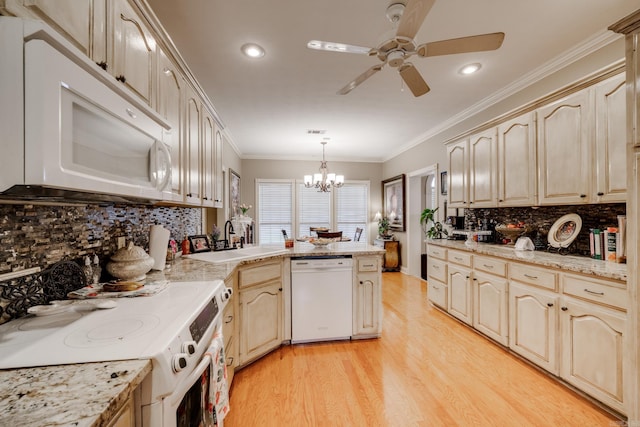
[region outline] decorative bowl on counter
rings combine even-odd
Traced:
[[[501,226],[499,225],[495,227],[495,231],[501,234],[506,238],[510,240],[509,245],[515,245],[517,238],[521,236],[527,229],[523,227],[513,227]]]
[[[132,241],[127,246],[120,248],[111,258],[106,266],[107,272],[117,279],[128,281],[139,281],[144,280],[148,271],[150,271],[154,264],[154,259],[147,254],[144,249],[138,246],[134,246]]]
[[[331,243],[338,241],[340,239],[334,238],[311,238],[307,241],[317,247],[321,247],[326,246]]]

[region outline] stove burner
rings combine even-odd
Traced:
[[[133,315],[128,318],[114,320],[104,324],[93,327],[89,329],[86,328],[73,331],[64,339],[64,343],[69,347],[84,348],[97,347],[111,345],[124,342],[135,339],[152,331],[159,325],[160,320],[156,315]]]

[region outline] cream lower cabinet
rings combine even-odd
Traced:
[[[282,260],[277,261],[252,264],[238,270],[239,298],[239,338],[240,336],[238,366],[244,365],[278,347],[282,344],[284,323],[283,317],[282,270]]]
[[[557,333],[558,321],[558,302],[559,298],[556,293],[512,281],[509,288],[509,348],[534,363],[557,376],[559,369],[557,360],[558,356],[558,337]]]
[[[466,323],[472,325],[473,321],[472,314],[472,288],[471,269],[450,264],[448,266],[448,283],[447,283],[449,294],[447,309],[448,313]]]
[[[561,304],[560,319],[562,335],[562,350],[560,376],[568,382],[604,403],[620,412],[625,413],[623,390],[623,376],[624,336],[626,317],[624,313],[611,309],[565,296]]]
[[[380,336],[382,327],[381,260],[379,257],[358,257],[355,262],[356,266],[354,287],[353,292],[353,325],[352,338],[368,338]]]
[[[428,284],[427,297],[429,301],[447,311],[448,292],[447,279],[447,249],[432,245],[428,245],[427,250],[427,264]]]
[[[504,345],[508,345],[508,300],[507,296],[508,284],[505,278],[473,271],[473,327],[498,342]]]
[[[223,336],[228,379],[227,380],[228,384],[231,385],[238,361],[238,342],[236,328],[238,322],[236,320],[236,310],[238,295],[237,290],[237,286],[234,287],[235,281],[233,276],[231,276],[225,280],[225,286],[233,290],[232,298],[226,306],[223,312],[222,321]]]

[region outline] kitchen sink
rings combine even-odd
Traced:
[[[187,255],[190,258],[212,263],[222,263],[238,261],[254,258],[283,254],[287,253],[287,250],[279,246],[253,246],[234,250],[207,252],[193,254]]]

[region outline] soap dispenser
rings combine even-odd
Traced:
[[[99,263],[99,259],[97,255],[98,254],[94,254],[92,270],[92,284],[96,284],[100,282],[101,274],[101,270],[102,270]]]
[[[85,256],[84,259],[84,265],[82,268],[82,270],[85,276],[85,281],[84,285],[86,286],[92,283],[93,271],[92,267],[91,266],[91,261],[89,257],[90,256]]]

